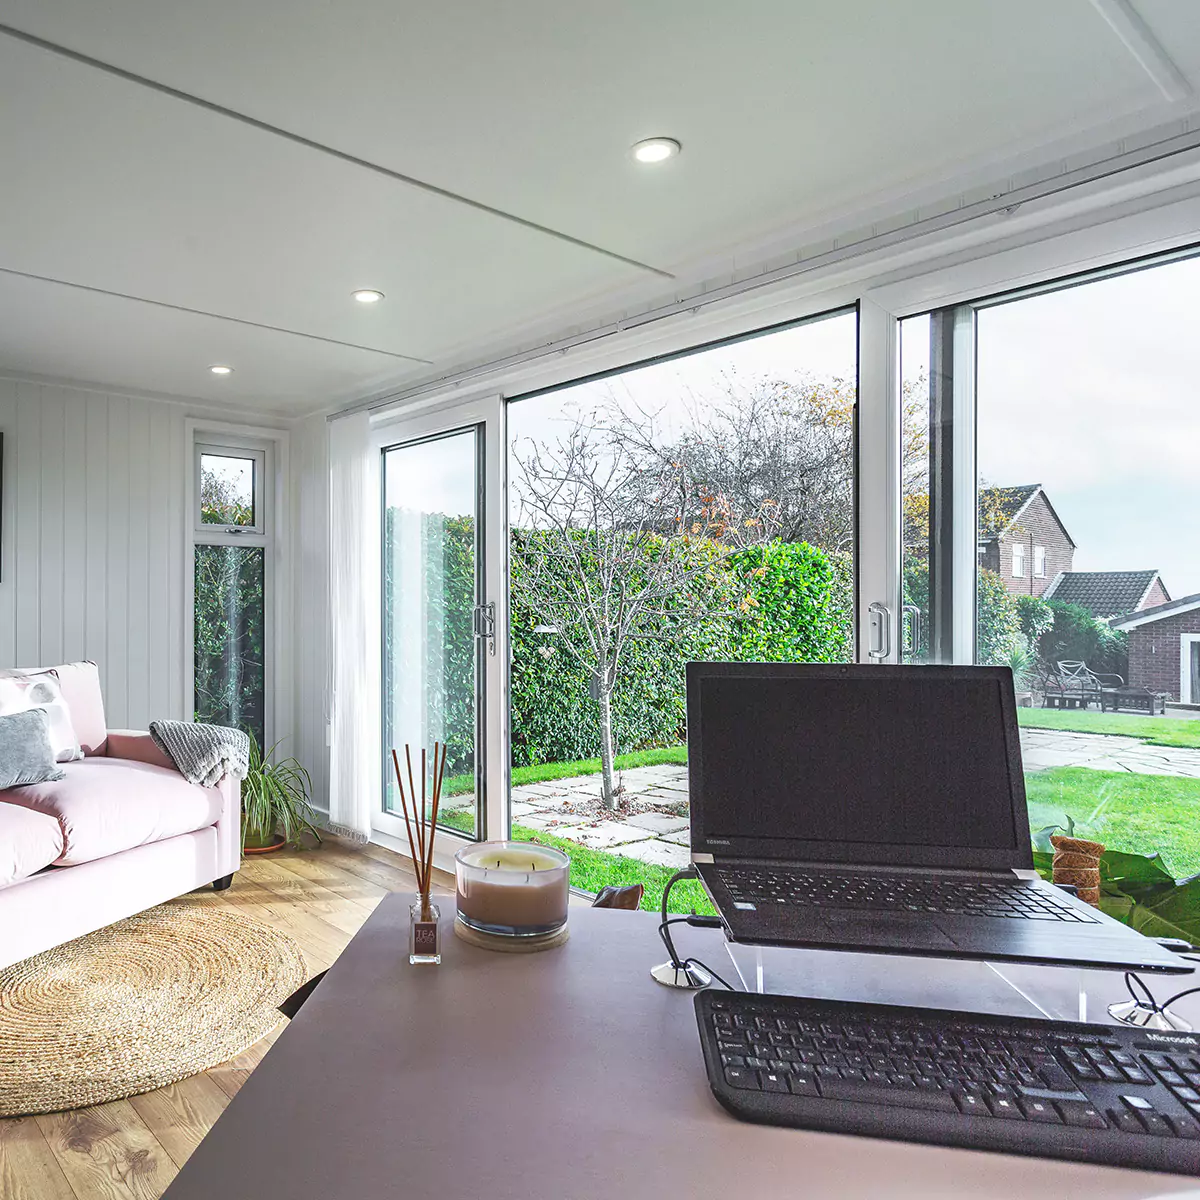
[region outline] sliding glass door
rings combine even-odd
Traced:
[[[1177,878],[1200,870],[1198,765],[1200,739],[1194,658],[1200,651],[1200,522],[1195,515],[1195,447],[1200,441],[1194,393],[1196,358],[1190,311],[1200,276],[1200,258],[1188,257],[1113,269],[908,318],[901,323],[903,401],[906,419],[903,509],[905,603],[916,617],[905,640],[905,661],[996,664],[1011,668],[1017,692],[1027,790],[1034,829],[1075,827],[1115,849],[1158,854]]]
[[[498,736],[489,726],[489,688],[498,688],[499,664],[494,598],[489,591],[489,562],[496,552],[488,545],[489,465],[494,461],[495,405],[487,412],[460,410],[441,420],[409,422],[384,430],[381,436],[382,548],[382,689],[383,795],[375,823],[378,831],[404,839],[403,806],[392,755],[394,749],[401,765],[404,794],[409,797],[409,762],[416,794],[420,796],[422,755],[431,763],[435,743],[446,751],[439,826],[472,840],[486,836],[488,793],[496,790],[496,776],[489,773],[489,746]]]

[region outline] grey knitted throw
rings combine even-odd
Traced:
[[[249,738],[244,731],[215,725],[168,720],[151,722],[149,730],[154,741],[173,762],[189,783],[205,787],[214,787],[226,774],[238,779],[246,777],[249,760]]]

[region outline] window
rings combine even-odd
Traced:
[[[518,399],[509,404],[511,834],[556,845],[572,857],[572,883],[592,892],[609,883],[645,882],[651,904],[669,872],[689,862],[684,665],[690,659],[851,662],[854,658],[857,319],[843,312]]]
[[[196,448],[198,509],[197,526],[199,531],[211,533],[219,529],[239,533],[247,532],[261,535],[265,532],[263,493],[265,470],[265,450],[240,450],[218,446],[198,444]]]
[[[267,513],[269,449],[257,446],[200,442],[195,446],[193,565],[193,708],[194,720],[244,729],[264,746],[268,731],[267,655],[271,540],[268,534]]]
[[[930,636],[929,661],[1007,665],[1016,684],[1029,809],[1033,830],[1074,826],[1114,850],[1159,854],[1176,879],[1200,870],[1200,839],[1185,815],[1200,798],[1200,789],[1147,742],[1138,761],[1118,759],[1127,744],[1106,735],[1147,738],[1173,726],[1179,745],[1200,745],[1188,722],[1145,715],[1146,693],[1165,694],[1169,705],[1200,687],[1200,666],[1163,639],[1156,643],[1115,619],[1137,610],[1156,577],[1175,598],[1200,592],[1200,528],[1193,519],[1198,418],[1191,390],[1189,299],[1200,285],[1200,255],[1104,272],[906,319],[902,324],[902,377],[907,384],[929,363],[929,491],[905,498],[905,600],[920,604]],[[1084,687],[1064,711],[1049,710],[1070,692],[1057,664],[1081,660],[1103,683]],[[1127,696],[1104,695],[1100,687],[1118,676],[1131,687]]]

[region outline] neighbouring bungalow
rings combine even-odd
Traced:
[[[1133,612],[1111,621],[1112,629],[1125,631],[1128,635],[1129,683],[1133,686],[1142,686],[1185,704],[1200,705],[1200,592],[1183,598]]]

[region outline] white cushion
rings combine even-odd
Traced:
[[[10,715],[34,708],[41,708],[47,713],[50,744],[57,762],[76,761],[84,756],[73,727],[69,708],[64,698],[57,676],[51,671],[38,674],[26,674],[14,672],[0,672],[0,716]]]

